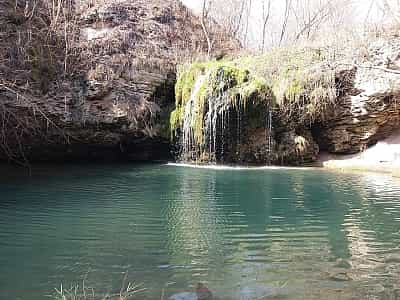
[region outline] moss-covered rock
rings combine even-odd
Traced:
[[[170,126],[173,138],[178,139],[183,146],[182,154],[186,156],[185,160],[206,161],[223,161],[225,152],[236,153],[239,143],[232,140],[232,136],[237,135],[240,139],[241,132],[233,133],[240,130],[240,120],[249,107],[253,106],[257,103],[264,112],[272,105],[272,94],[268,83],[262,78],[252,73],[238,61],[212,61],[203,63],[196,63],[182,66],[179,70],[175,91],[176,95],[176,106],[170,117]],[[226,149],[223,145],[227,145],[230,149]]]
[[[260,56],[248,56],[230,60],[199,62],[180,66],[175,90],[176,96],[176,106],[170,117],[170,126],[173,139],[183,146],[181,156],[182,160],[252,163],[278,162],[283,156],[276,152],[292,153],[286,148],[280,147],[275,140],[287,141],[280,136],[275,136],[273,130],[275,126],[286,126],[288,132],[302,124],[311,124],[314,120],[323,118],[326,109],[335,99],[336,95],[333,71],[315,72],[315,65],[321,63],[321,53],[308,52],[292,49],[291,53],[279,51]],[[283,135],[284,131],[280,130],[279,134]]]

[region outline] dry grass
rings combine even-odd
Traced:
[[[66,289],[62,284],[58,290],[56,287],[54,294],[49,296],[52,300],[124,300],[141,299],[141,298],[146,290],[143,286],[143,284],[134,284],[127,281],[127,273],[126,273],[122,282],[120,290],[117,293],[99,294],[95,291],[95,289],[87,285],[86,280],[86,275],[82,282],[82,285],[76,285]]]

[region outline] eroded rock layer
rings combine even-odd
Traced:
[[[0,158],[20,161],[89,158],[108,159],[121,157],[140,160],[163,159],[169,157],[168,117],[173,105],[176,64],[189,55],[200,55],[207,50],[204,34],[199,19],[177,0],[157,0],[79,1],[79,6],[71,6],[69,1],[36,1],[28,4],[7,0],[0,3],[0,46],[1,50],[0,85],[1,121],[3,127]],[[216,26],[214,49],[217,53],[230,52],[239,47],[237,42],[218,33]]]
[[[362,151],[375,144],[379,141],[388,137],[400,128],[400,108],[398,104],[400,99],[400,39],[395,37],[375,41],[368,49],[368,56],[353,68],[351,77],[352,81],[351,87],[340,97],[328,121],[316,131],[319,142],[325,149],[332,153],[345,154],[353,154]]]

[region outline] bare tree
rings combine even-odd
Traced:
[[[247,47],[248,41],[249,25],[251,16],[252,14],[252,9],[253,5],[252,0],[248,0],[247,10],[246,15],[246,21],[244,33],[243,38],[243,42]]]
[[[247,37],[247,33],[252,25],[250,18],[251,9],[251,4],[253,0],[221,0],[217,1],[214,1],[212,8],[210,11],[211,17],[215,20],[222,26],[225,28],[226,33],[240,40],[244,43]]]
[[[313,5],[305,8],[305,14],[300,20],[300,27],[298,31],[295,36],[294,40],[297,41],[303,36],[307,39],[310,39],[311,35],[319,29],[321,24],[332,14],[333,0],[329,0],[325,1],[319,1],[318,5]]]
[[[393,18],[394,21],[398,24],[400,24],[400,1],[395,1],[381,0],[382,2],[383,9],[387,15],[388,15]]]
[[[241,28],[243,16],[245,11],[246,3],[246,1],[242,1],[239,12],[238,12],[237,16],[234,16],[233,21],[234,22],[233,24],[235,27],[235,31],[233,32],[234,36],[238,36],[237,35]]]
[[[279,41],[279,45],[281,45],[283,41],[284,37],[285,36],[288,23],[290,13],[292,2],[292,0],[285,0],[285,8],[283,22],[281,29],[280,37]]]
[[[209,31],[208,25],[210,24],[209,19],[210,14],[209,13],[212,6],[212,0],[203,0],[202,10],[201,19],[201,24],[207,43],[207,48],[208,46],[207,53],[208,57],[212,56],[211,55],[212,47],[212,42],[210,30]]]
[[[279,46],[285,43],[291,43],[314,40],[318,37],[327,38],[337,36],[338,32],[344,32],[354,24],[354,17],[349,17],[352,12],[348,9],[353,0],[286,0],[282,1],[264,0],[202,0],[202,8],[201,12],[203,29],[211,52],[213,39],[212,26],[214,20],[225,28],[225,32],[241,41],[243,45],[249,48],[257,48],[262,51],[274,46]],[[380,1],[382,9],[384,9],[383,2],[388,2],[391,8],[395,7],[391,1],[400,2],[400,0],[370,0],[374,1]]]
[[[262,39],[261,50],[264,51],[265,51],[265,46],[267,31],[267,25],[269,21],[271,13],[271,0],[262,0]]]

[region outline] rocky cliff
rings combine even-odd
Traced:
[[[303,165],[316,162],[321,152],[337,154],[354,154],[373,146],[399,128],[400,62],[400,40],[396,32],[369,39],[361,48],[345,44],[346,54],[326,47],[279,49],[268,54],[185,64],[195,57],[201,62],[207,47],[200,20],[176,0],[94,1],[31,1],[26,4],[9,0],[0,3],[0,158],[23,163],[32,160],[107,159],[154,160],[169,159],[171,151],[171,132],[176,159],[194,162]],[[215,26],[212,35],[215,56],[233,55],[240,47],[238,42],[225,35],[220,27]]]
[[[344,154],[352,154],[360,152],[388,137],[400,128],[400,108],[398,104],[400,97],[400,38],[395,35],[375,40],[364,52],[362,58],[353,65],[353,69],[349,69],[350,64],[343,62],[338,62],[338,67],[347,68],[347,73],[350,78],[350,86],[337,100],[335,107],[332,111],[327,122],[316,128],[315,133],[321,147],[331,153]]]
[[[74,5],[69,1],[33,1],[25,3],[8,0],[0,3],[0,59],[0,95],[2,132],[0,158],[22,162],[27,160],[104,159],[114,159],[121,157],[137,160],[166,159],[169,155],[168,119],[174,100],[174,88],[177,63],[192,56],[200,56],[207,51],[200,20],[177,0],[93,1],[81,1]],[[239,43],[225,36],[216,27],[211,33],[215,41],[214,50],[218,53],[231,52],[239,47]]]
[[[329,49],[317,48],[301,48],[283,49],[256,57],[244,57],[233,60],[191,65],[182,69],[178,77],[176,109],[171,115],[171,126],[175,134],[175,142],[179,145],[177,157],[183,161],[228,163],[301,165],[315,163],[322,151],[337,154],[351,154],[358,153],[386,138],[399,129],[400,63],[400,40],[396,33],[369,40],[368,46],[358,49],[346,49],[347,53],[333,52]]]

